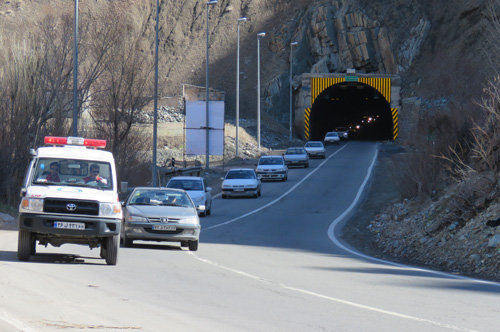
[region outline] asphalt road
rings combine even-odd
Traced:
[[[264,183],[261,198],[215,199],[211,216],[202,219],[202,230],[199,250],[195,253],[180,249],[176,244],[158,244],[154,242],[137,242],[133,248],[120,248],[118,266],[107,266],[99,256],[99,250],[91,250],[84,246],[66,245],[59,248],[38,246],[37,255],[28,262],[18,262],[16,257],[17,231],[0,231],[0,331],[50,331],[59,330],[134,331],[432,331],[496,331],[500,325],[500,284],[481,281],[388,263],[363,256],[339,241],[337,236],[343,222],[351,215],[362,196],[362,188],[369,183],[369,172],[376,159],[376,144],[367,142],[350,142],[339,146],[329,146],[327,160],[313,160],[309,169],[290,169],[288,182]]]

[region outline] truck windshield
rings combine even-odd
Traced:
[[[32,184],[39,184],[65,186],[97,187],[103,189],[112,189],[113,185],[112,183],[111,164],[101,161],[81,160],[54,158],[39,158],[34,165],[35,171],[32,180]]]

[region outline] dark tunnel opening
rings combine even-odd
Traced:
[[[381,93],[374,88],[366,84],[357,82],[342,82],[334,85],[324,90],[315,100],[311,108],[310,123],[310,140],[323,140],[326,133],[340,127],[348,128],[349,132],[349,139],[360,140],[389,140],[393,138],[393,126],[392,115],[390,105]]]

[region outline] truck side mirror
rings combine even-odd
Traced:
[[[27,190],[24,186],[22,189],[21,187],[20,193],[20,197],[25,197]]]
[[[123,193],[127,193],[128,191],[128,183],[129,182],[124,181],[120,182],[120,192]]]

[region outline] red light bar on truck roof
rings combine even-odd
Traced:
[[[44,143],[48,145],[76,145],[89,147],[100,148],[106,148],[106,140],[92,139],[88,139],[80,137],[60,137],[46,136],[44,139]]]

